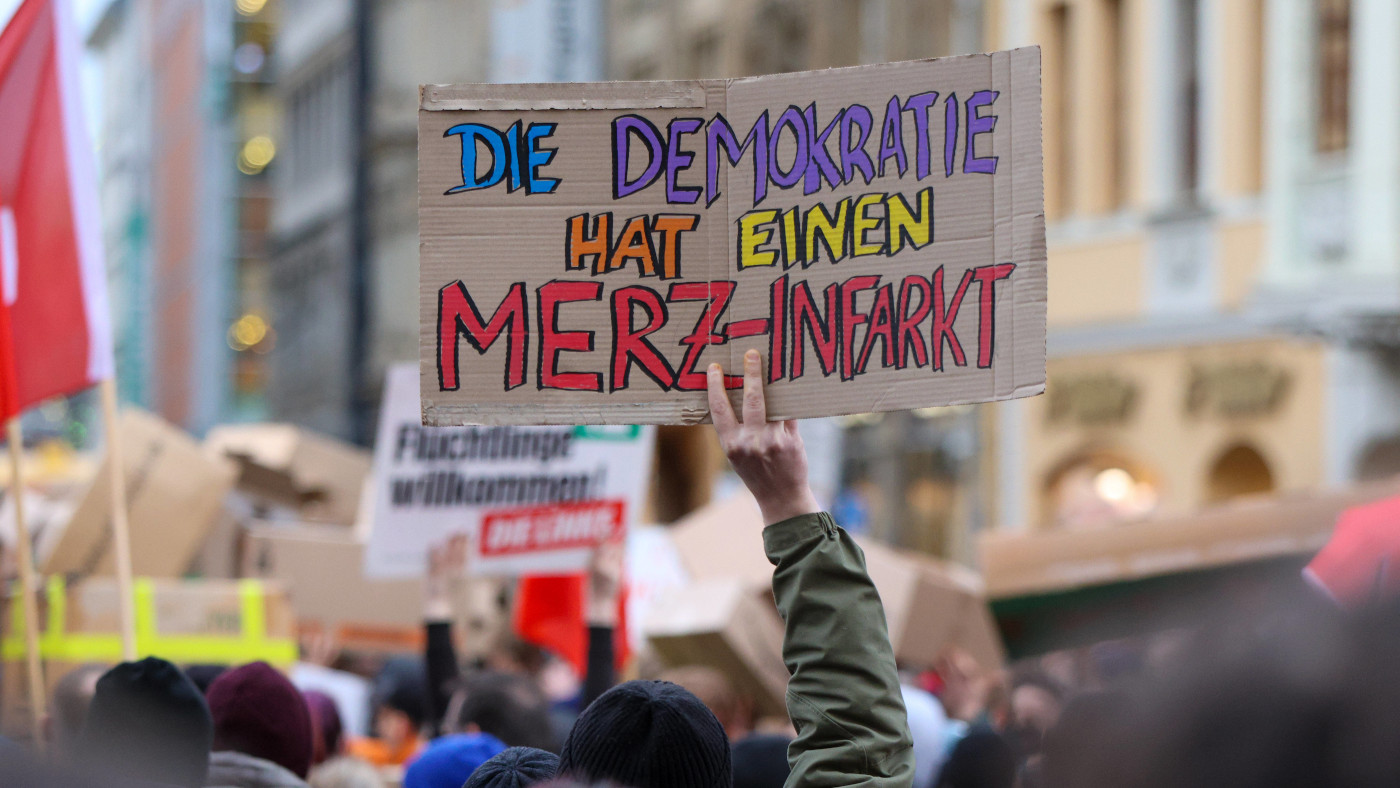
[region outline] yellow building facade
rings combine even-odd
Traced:
[[[1180,516],[1240,495],[1309,489],[1400,472],[1396,394],[1397,236],[1366,219],[1376,204],[1391,207],[1399,171],[1377,174],[1369,164],[1397,159],[1370,139],[1400,102],[1387,98],[1377,108],[1364,89],[1400,67],[1380,39],[1400,32],[1397,5],[1369,0],[990,0],[984,4],[988,49],[1035,44],[1042,46],[1049,273],[1047,394],[1039,399],[985,406],[987,527],[1026,529],[1064,528],[1148,516]]]
[[[977,530],[1070,528],[1122,518],[1183,515],[1240,495],[1307,489],[1400,472],[1400,163],[1400,93],[1390,88],[1400,76],[1400,2],[1374,0],[614,0],[610,73],[618,79],[732,76],[1039,45],[1043,54],[1045,183],[1049,260],[1047,393],[1040,398],[943,411],[875,415],[843,420],[839,465],[831,482],[838,516],[892,542],[970,561]],[[688,466],[704,481],[723,460],[691,447]]]

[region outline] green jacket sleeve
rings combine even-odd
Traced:
[[[786,698],[789,713],[798,735],[789,748],[790,775],[787,788],[863,787],[868,788],[909,788],[915,771],[912,742],[881,601],[867,573],[863,552],[827,513],[798,516],[764,529],[765,551],[775,567],[772,590],[785,625],[783,657],[791,677]]]

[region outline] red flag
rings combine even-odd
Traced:
[[[83,124],[78,77],[78,38],[70,10],[62,0],[25,0],[0,36],[0,206],[0,419],[9,419],[27,407],[49,397],[78,391],[112,375],[111,335],[92,149]]]
[[[575,575],[528,577],[521,578],[517,589],[514,616],[514,629],[522,639],[549,650],[572,664],[580,676],[586,671],[587,651],[587,631],[584,596],[587,581],[584,573]],[[629,656],[625,613],[626,591],[620,595],[618,624],[614,633],[614,652],[616,666],[621,667]]]

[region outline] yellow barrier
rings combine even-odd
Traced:
[[[137,578],[133,585],[137,653],[141,656],[157,656],[176,663],[237,664],[261,660],[284,669],[296,661],[298,654],[297,642],[289,638],[269,638],[266,631],[265,592],[262,582],[257,580],[239,580],[241,631],[240,635],[161,635],[157,628],[155,605],[155,584],[148,578]],[[52,577],[47,584],[47,627],[39,639],[40,656],[46,660],[69,662],[116,662],[122,660],[122,643],[119,633],[105,634],[69,633],[65,631],[67,599],[65,582],[61,577]],[[22,634],[24,625],[22,605],[12,605],[12,629],[0,644],[0,657],[7,661],[21,660],[26,655]]]

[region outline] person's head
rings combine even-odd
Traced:
[[[213,737],[213,722],[204,697],[176,665],[151,656],[138,662],[124,662],[112,668],[97,681],[76,745],[82,765],[113,778],[128,778],[198,788],[204,785]]]
[[[1299,583],[1295,590],[1282,583],[1271,591],[1270,603],[1198,613],[1203,622],[1189,638],[1188,661],[1068,705],[1045,742],[1043,771],[1047,788],[1114,788],[1128,784],[1139,788],[1379,788],[1400,785],[1400,671],[1400,608],[1343,615],[1304,596],[1312,591]]]
[[[498,672],[518,673],[534,677],[539,675],[549,663],[549,654],[538,645],[522,639],[508,628],[501,632],[483,657],[482,662],[485,669]]]
[[[340,755],[343,748],[343,726],[335,701],[328,694],[315,690],[304,690],[303,696],[307,704],[313,728],[313,766]]]
[[[428,718],[428,694],[426,677],[422,660],[416,656],[390,659],[380,671],[374,682],[374,728],[376,736],[396,747],[417,737]]]
[[[311,766],[313,747],[310,713],[302,693],[284,676],[265,662],[254,662],[225,672],[210,686],[207,697],[215,728],[213,751],[235,751],[274,763],[305,779]]]
[[[478,768],[461,788],[528,788],[554,778],[558,771],[559,757],[541,749],[526,747],[512,747],[492,757]]]
[[[1067,702],[1055,725],[1046,732],[1042,750],[1041,772],[1045,786],[1082,786],[1088,788],[1134,784],[1124,769],[1134,743],[1124,738],[1124,730],[1132,718],[1133,698],[1123,690],[1100,690],[1080,694]]]
[[[307,780],[310,788],[385,788],[385,784],[374,767],[362,760],[346,756],[339,756],[330,759],[312,769]]]
[[[734,788],[783,788],[790,772],[787,754],[791,738],[781,734],[750,734],[732,745],[733,782]]]
[[[666,670],[658,676],[659,680],[666,681],[683,687],[702,701],[723,725],[728,736],[732,741],[736,741],[748,734],[752,729],[754,721],[754,705],[752,700],[741,695],[723,673],[711,666],[691,665]]]
[[[1017,766],[1013,751],[1001,735],[988,726],[975,726],[951,750],[938,779],[939,788],[1013,788],[1016,780]]]
[[[80,732],[99,679],[110,667],[99,664],[84,664],[63,675],[55,685],[52,693],[47,735],[60,754],[72,756],[75,742]]]
[[[1009,699],[1009,717],[1006,734],[1019,759],[1023,760],[1039,752],[1044,736],[1058,721],[1063,701],[1063,690],[1043,673],[1031,671],[1019,674],[1013,677]]]
[[[461,788],[474,772],[494,756],[505,750],[507,746],[489,734],[475,733],[444,736],[433,741],[408,765],[403,777],[403,788]]]
[[[530,747],[553,751],[557,745],[548,702],[539,688],[530,678],[521,674],[489,671],[467,675],[459,684],[449,705],[447,726],[451,731],[464,733],[481,732],[492,735],[511,747]]]
[[[184,668],[186,674],[202,693],[207,693],[209,688],[218,677],[228,670],[228,666],[213,664],[191,664]]]
[[[675,684],[662,681],[630,681],[614,687],[602,695],[581,714],[562,747],[559,769],[562,776],[589,781],[610,781],[636,788],[732,788],[733,778],[729,742],[718,719],[694,694]]]

